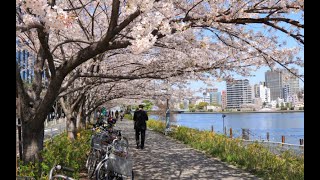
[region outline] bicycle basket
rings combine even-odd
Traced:
[[[129,145],[128,140],[124,137],[123,137],[119,140],[115,140],[113,143],[113,149],[112,153],[119,156],[124,157],[126,157],[128,154],[128,147]]]
[[[107,134],[103,133],[98,133],[94,135],[91,140],[91,146],[92,148],[101,150],[102,149],[106,149],[107,146],[108,145],[103,143],[105,142],[107,137],[106,138]]]
[[[132,174],[132,166],[133,164],[132,159],[127,156],[128,157],[122,157],[118,156],[113,153],[111,153],[108,160],[107,166],[107,170],[109,170],[125,176],[131,176]]]
[[[126,176],[131,176],[132,170],[132,160],[129,156],[128,151],[128,145],[129,147],[128,140],[124,137],[123,137],[119,140],[115,140],[113,143],[113,147],[111,152],[109,156],[107,169],[123,175]]]

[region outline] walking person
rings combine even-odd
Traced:
[[[124,113],[121,109],[120,111],[120,120],[122,121],[124,117]]]
[[[143,109],[143,105],[139,105],[139,109],[138,110],[134,112],[134,118],[133,116],[134,124],[135,134],[137,147],[135,148],[140,149],[138,148],[144,149],[145,138],[146,124],[147,119],[148,121],[148,116],[146,112]],[[139,142],[140,136],[141,134],[141,143]]]
[[[115,112],[115,117],[118,121],[119,114],[119,111],[117,109]]]

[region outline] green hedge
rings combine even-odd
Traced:
[[[180,127],[174,128],[170,136],[185,143],[196,149],[204,151],[214,157],[219,157],[221,160],[245,169],[250,172],[259,176],[265,179],[304,179],[304,156],[297,156],[288,151],[285,152],[280,155],[276,155],[272,153],[266,148],[264,148],[261,144],[255,143],[243,147],[241,139],[230,139],[223,135],[216,134],[209,131],[201,131],[185,127]],[[164,132],[165,125],[164,122],[153,120],[149,120],[147,124],[149,128],[159,132]]]
[[[30,176],[36,178],[36,179],[47,180],[50,169],[52,168],[54,164],[58,164],[75,169],[75,172],[72,174],[65,173],[77,179],[79,178],[79,173],[85,170],[85,164],[88,153],[90,149],[90,144],[89,142],[92,134],[90,130],[82,130],[78,133],[78,137],[76,140],[72,141],[69,140],[66,133],[63,133],[44,143],[44,149],[41,153],[43,158],[43,162],[39,163],[39,162],[32,163],[25,165],[21,162],[19,162],[18,172],[18,176]]]

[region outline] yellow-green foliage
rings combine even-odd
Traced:
[[[126,119],[133,120],[133,116],[130,114],[125,114],[124,117]]]
[[[265,179],[304,179],[304,156],[299,157],[292,154],[289,150],[279,155],[272,154],[267,148],[264,148],[261,144],[255,143],[245,146],[242,143],[241,139],[230,139],[223,135],[216,134],[209,131],[201,131],[185,127],[178,127],[169,135],[196,149],[202,150],[215,157],[218,157],[222,160],[246,169],[251,172]],[[165,124],[162,121],[148,120],[148,127],[160,132],[164,131]]]
[[[86,155],[90,149],[90,143],[89,143],[91,136],[91,131],[87,130],[83,130],[78,133],[80,135],[76,140],[72,141],[68,140],[66,132],[53,138],[53,140],[46,141],[44,144],[44,149],[41,153],[43,160],[42,164],[38,162],[27,164],[29,165],[23,165],[21,162],[19,163],[18,176],[31,176],[37,179],[48,179],[47,177],[50,170],[54,164],[58,164],[75,169],[75,172],[72,174],[65,173],[77,179],[79,176],[79,172],[85,168],[84,166],[86,161]]]
[[[148,120],[147,123],[147,127],[159,132],[164,132],[165,128],[165,124],[163,122],[154,120]]]

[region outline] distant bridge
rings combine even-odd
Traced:
[[[188,112],[186,110],[170,110],[170,113],[179,113]],[[154,113],[161,112],[165,112],[163,111],[155,110],[151,110],[146,112]]]

